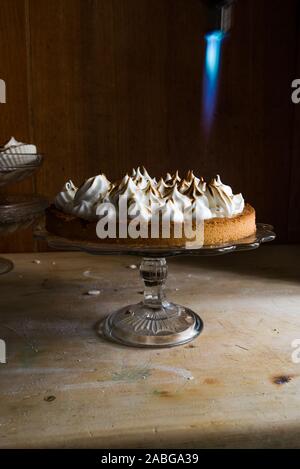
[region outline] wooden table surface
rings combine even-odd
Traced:
[[[0,277],[0,337],[7,342],[7,363],[0,365],[0,447],[300,447],[300,363],[295,363],[297,354],[291,343],[300,337],[300,247],[269,245],[253,251],[211,258],[182,258],[169,260],[168,297],[200,313],[205,325],[203,333],[192,343],[172,349],[133,349],[110,343],[97,336],[94,324],[108,313],[123,305],[140,300],[142,288],[137,271],[127,267],[139,261],[135,257],[98,257],[80,253],[6,254],[16,264],[13,271]],[[86,295],[90,289],[100,289],[100,296]]]

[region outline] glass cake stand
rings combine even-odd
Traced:
[[[29,177],[41,166],[43,159],[43,155],[39,154],[23,154],[20,153],[16,154],[0,154],[0,187],[12,183],[18,182],[24,179]]]
[[[272,226],[265,224],[257,224],[257,230],[255,235],[240,240],[233,243],[193,248],[189,247],[175,248],[130,247],[124,245],[97,243],[78,241],[62,238],[51,234],[41,228],[34,233],[37,238],[46,240],[49,246],[55,249],[72,250],[77,250],[96,255],[115,254],[138,255],[143,257],[140,266],[140,274],[144,283],[144,297],[142,302],[125,306],[109,315],[100,323],[98,331],[107,338],[124,345],[142,347],[169,347],[187,343],[199,335],[203,327],[203,322],[197,314],[188,308],[168,301],[165,295],[164,289],[168,271],[166,258],[171,256],[192,255],[204,256],[224,254],[236,251],[256,249],[262,243],[274,240],[275,236]]]
[[[10,195],[4,196],[0,195],[0,235],[6,235],[20,229],[25,229],[31,225],[43,215],[45,209],[48,205],[47,199],[39,195]]]
[[[26,228],[37,220],[44,210],[47,205],[45,199],[37,196],[4,196],[0,195],[0,235],[6,235],[22,228]],[[17,182],[29,177],[41,166],[43,159],[43,155],[39,154],[23,154],[21,153],[7,154],[0,152],[0,187]],[[9,260],[4,258],[0,258],[0,275],[9,272],[13,267],[13,263]]]
[[[48,201],[41,196],[32,196],[12,195],[10,196],[0,196],[0,236],[8,235],[18,230],[25,229],[35,223],[44,213],[45,208],[48,206]],[[4,258],[0,258],[0,275],[7,273],[13,269],[13,263],[9,260]]]

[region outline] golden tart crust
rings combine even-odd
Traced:
[[[101,239],[97,237],[96,230],[97,221],[87,221],[73,215],[66,214],[52,205],[46,211],[46,227],[47,231],[59,236],[75,240],[89,241],[106,244],[121,244],[135,246],[181,247],[192,243],[183,236],[182,238],[175,238],[172,234],[172,225],[170,238],[141,238],[135,239],[129,238]],[[246,204],[242,213],[232,218],[214,218],[204,221],[204,245],[216,245],[238,240],[254,234],[256,230],[255,211],[251,205]],[[203,239],[199,240],[202,244]]]

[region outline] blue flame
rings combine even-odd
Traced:
[[[206,130],[209,131],[212,121],[216,104],[218,81],[219,67],[220,63],[221,45],[223,39],[225,35],[222,31],[214,31],[205,36],[206,42],[205,69],[203,85],[203,90],[204,122]]]

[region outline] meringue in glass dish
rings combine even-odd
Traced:
[[[40,167],[43,159],[42,155],[38,153],[36,145],[19,142],[12,136],[9,141],[4,145],[0,147],[0,187],[10,183],[19,181],[32,175],[36,169]]]
[[[145,168],[136,168],[130,175],[126,174],[121,181],[111,182],[103,173],[88,179],[78,188],[69,180],[55,198],[54,203],[46,211],[46,228],[48,232],[65,238],[102,243],[115,243],[138,246],[182,247],[193,242],[203,245],[218,245],[248,237],[256,232],[255,209],[244,201],[242,194],[234,194],[230,186],[223,184],[218,175],[208,183],[201,177],[194,175],[193,171],[189,171],[182,179],[177,171],[174,175],[168,174],[163,178],[157,179],[150,176]],[[115,222],[115,227],[110,235],[103,236],[100,228]],[[189,219],[193,237],[183,228],[186,224]],[[166,222],[169,222],[169,229],[165,230]],[[125,206],[126,215],[122,210]],[[196,224],[195,220],[202,222]]]
[[[3,161],[9,161],[11,166],[18,167],[19,165],[30,164],[34,162],[36,158],[37,151],[37,147],[33,144],[28,144],[19,142],[12,136],[9,141],[0,148],[0,156]]]

